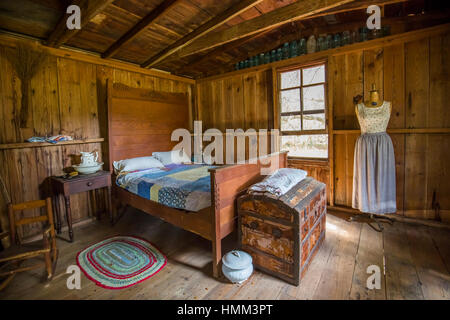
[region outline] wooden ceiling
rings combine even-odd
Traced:
[[[181,75],[196,78],[231,71],[235,63],[250,56],[276,48],[284,42],[314,34],[339,32],[364,26],[367,18],[366,7],[371,4],[382,5],[383,20],[390,25],[393,33],[401,32],[450,21],[448,2],[428,0],[254,0],[77,0],[70,1],[47,0],[16,0],[12,1],[0,1],[0,29],[41,39],[45,44],[55,47],[64,46],[96,53],[107,59],[116,59]],[[66,25],[66,9],[69,4],[78,4],[82,10],[81,30],[67,30]]]

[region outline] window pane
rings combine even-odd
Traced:
[[[301,116],[299,115],[295,115],[293,116],[281,116],[281,131],[297,131],[301,130]]]
[[[317,85],[319,86],[314,86],[303,88],[303,102],[304,110],[325,110],[325,106],[324,85]]]
[[[322,66],[314,67],[307,68],[303,69],[303,85],[306,85],[325,82],[325,68],[323,64]]]
[[[288,155],[292,156],[310,158],[328,158],[328,135],[312,135],[290,136],[281,136],[281,150],[285,151],[289,151]]]
[[[300,111],[300,89],[293,89],[291,90],[282,91],[281,93],[281,112],[285,112]]]
[[[294,71],[293,71],[281,73],[281,89],[283,89],[295,87],[299,87],[300,85],[300,70],[296,70]]]
[[[325,115],[326,114],[323,113],[319,114],[311,114],[303,115],[303,130],[316,130],[325,129]]]

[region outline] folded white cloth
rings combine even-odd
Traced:
[[[263,181],[255,184],[249,188],[249,193],[268,193],[280,197],[288,191],[307,176],[307,172],[303,170],[290,168],[281,168],[276,171],[271,175],[266,177]]]

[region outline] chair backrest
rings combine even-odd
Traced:
[[[51,227],[51,234],[53,237],[55,236],[54,232],[53,213],[51,200],[50,196],[44,200],[29,201],[27,202],[16,204],[9,204],[8,209],[10,224],[10,229],[11,243],[16,243],[17,239],[17,228],[29,224],[39,222],[43,222],[47,221]],[[44,215],[16,219],[15,213],[25,210],[38,209],[36,208],[46,207],[46,214]]]

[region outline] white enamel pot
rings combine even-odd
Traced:
[[[252,275],[253,271],[252,257],[246,252],[237,250],[234,250],[224,255],[222,259],[222,271],[225,277],[233,283],[241,283],[248,279]]]

